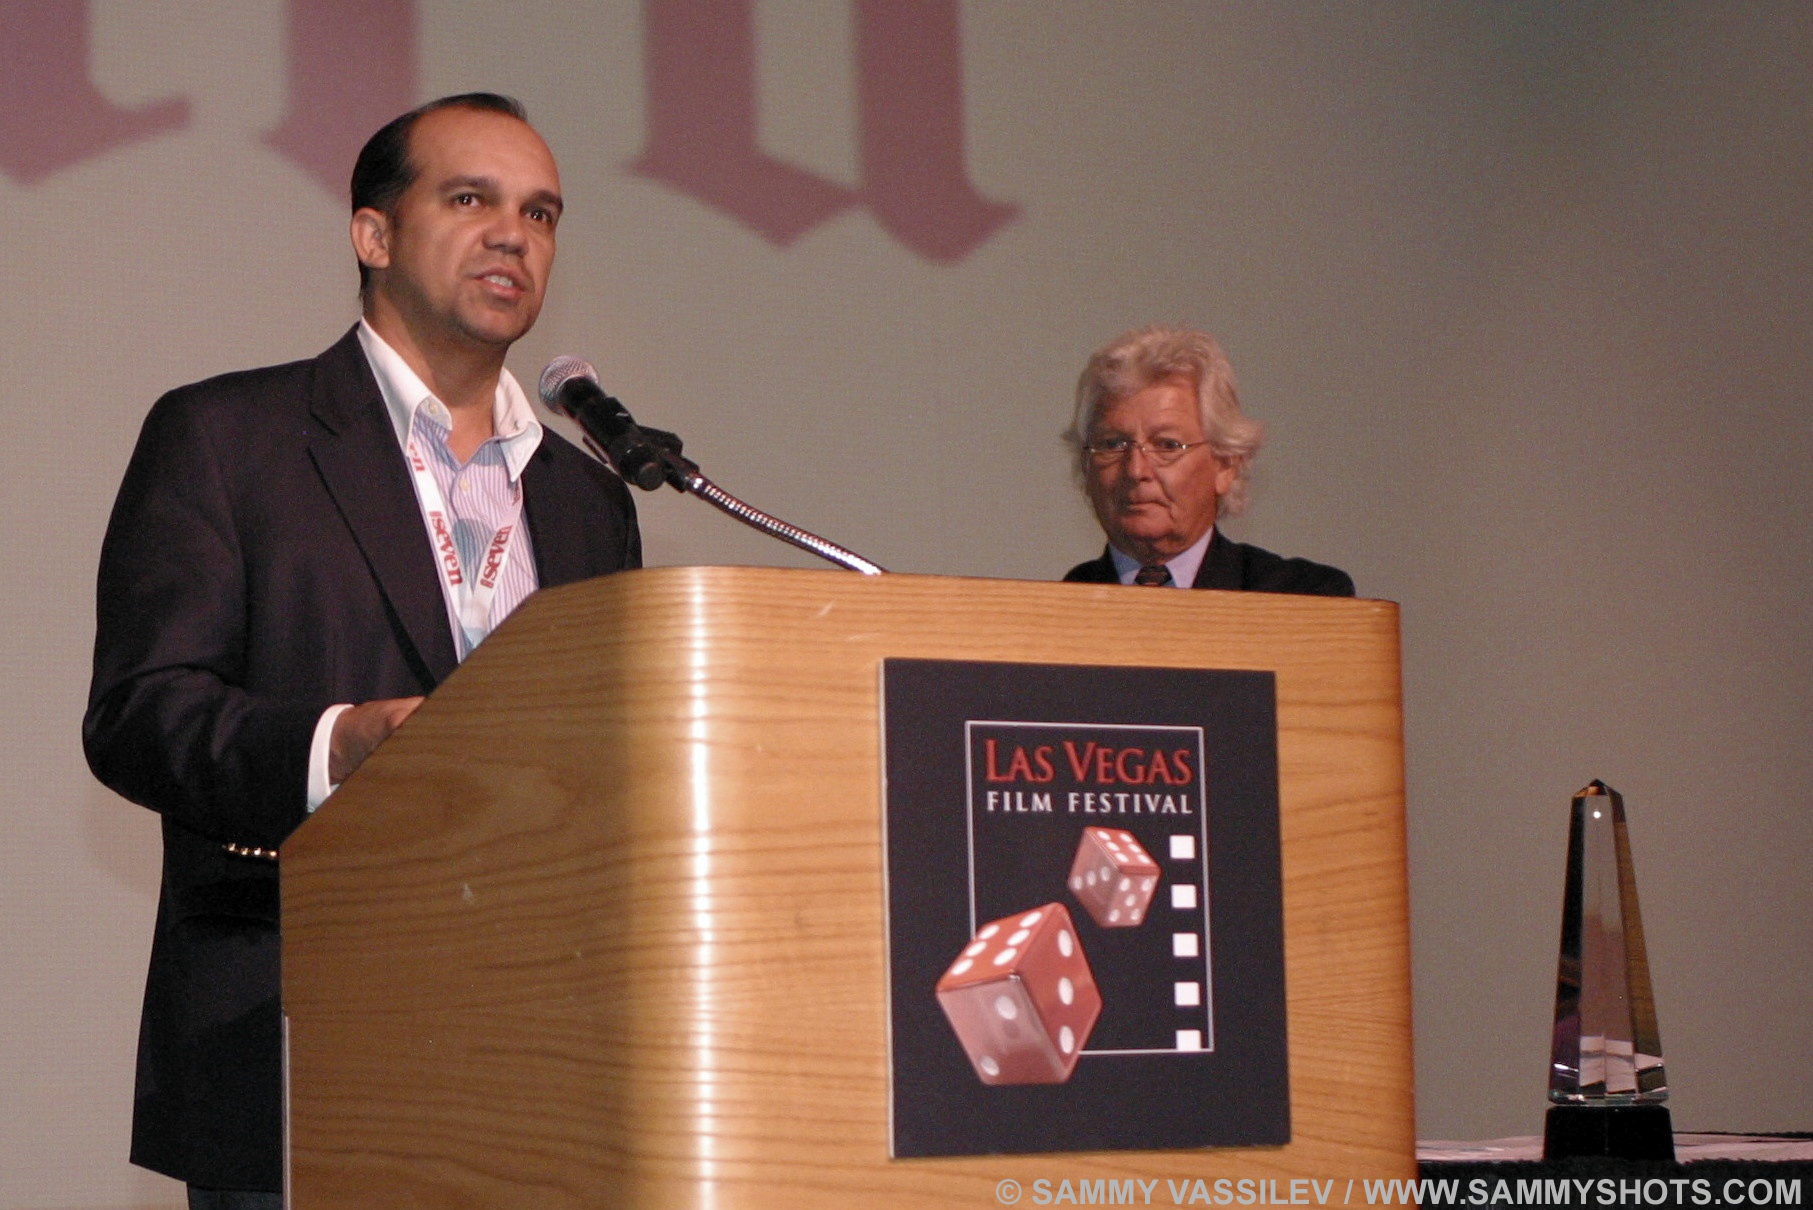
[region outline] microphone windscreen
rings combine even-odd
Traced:
[[[574,378],[584,378],[596,384],[599,380],[595,368],[589,363],[577,357],[563,355],[555,358],[546,366],[540,377],[538,388],[539,396],[543,404],[558,412],[566,411],[560,406],[559,395],[561,387]]]

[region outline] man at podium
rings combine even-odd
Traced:
[[[282,1176],[277,847],[516,605],[536,589],[640,565],[640,543],[632,504],[620,479],[539,424],[504,358],[540,313],[563,206],[555,160],[514,100],[469,93],[430,103],[389,123],[366,144],[353,171],[351,237],[361,276],[362,319],[315,359],[228,375],[169,392],[148,414],[101,549],[94,675],[83,734],[90,767],[107,786],[162,815],[163,875],[141,1026],[131,1160],[188,1183],[191,1207],[276,1208]]]
[[[1070,569],[1066,581],[1344,596],[1354,596],[1353,580],[1339,569],[1296,558],[1286,558],[1227,538],[1216,523],[1220,516],[1239,514],[1246,502],[1250,467],[1263,439],[1260,424],[1242,414],[1231,365],[1217,342],[1207,333],[1183,328],[1153,327],[1121,334],[1091,357],[1079,380],[1073,429],[1067,436],[1078,449],[1085,492],[1109,541],[1103,555]]]

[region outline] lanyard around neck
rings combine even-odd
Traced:
[[[420,452],[412,430],[407,449],[407,459],[422,507],[443,592],[453,606],[459,620],[461,660],[487,636],[492,626],[492,608],[496,590],[515,544],[522,506],[519,492],[514,503],[512,518],[496,530],[474,576],[462,568],[453,532],[454,520],[435,477]]]

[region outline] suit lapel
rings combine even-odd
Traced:
[[[539,587],[552,587],[586,578],[594,573],[586,563],[587,539],[586,526],[592,519],[579,509],[555,507],[553,503],[563,495],[559,469],[547,443],[560,438],[546,431],[539,447],[524,468],[522,475],[524,518],[531,535]]]
[[[1237,591],[1243,588],[1243,574],[1242,561],[1237,544],[1226,538],[1217,525],[1202,563],[1192,584],[1192,588]]]
[[[438,684],[457,666],[457,655],[420,508],[379,389],[353,330],[318,359],[311,409],[319,424],[310,434],[310,453],[326,487],[356,539],[379,586],[399,622],[407,653],[431,684]]]

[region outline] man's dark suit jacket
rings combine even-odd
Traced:
[[[427,694],[456,667],[456,649],[419,506],[391,421],[354,330],[316,359],[219,377],[166,394],[148,415],[114,508],[101,555],[94,676],[83,734],[90,767],[113,790],[162,814],[163,875],[141,1026],[132,1161],[206,1187],[275,1190],[281,1185],[278,880],[276,863],[229,854],[225,843],[273,849],[305,818],[307,757],[319,715],[331,704]],[[617,477],[550,431],[523,472],[524,507],[541,585],[551,586],[640,565],[640,541],[629,493]]]
[[[1217,527],[1191,588],[1353,597],[1356,589],[1350,577],[1339,569],[1298,558],[1284,558],[1254,546],[1231,541]],[[1068,582],[1116,583],[1120,581],[1107,548],[1099,558],[1074,566],[1063,578]]]

